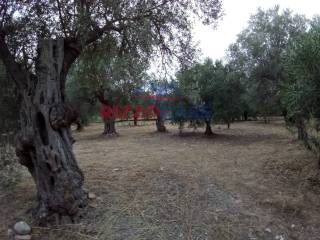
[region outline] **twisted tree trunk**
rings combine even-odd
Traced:
[[[27,87],[19,90],[22,98],[20,117],[20,131],[17,138],[17,144],[16,151],[21,164],[28,168],[35,182],[37,190],[37,206],[34,212],[35,217],[42,221],[46,221],[47,218],[55,212],[61,216],[65,215],[75,217],[81,208],[87,205],[87,194],[83,189],[84,176],[77,163],[72,148],[73,140],[71,136],[70,129],[71,119],[70,121],[71,110],[65,103],[64,90],[65,76],[62,72],[64,57],[64,40],[46,40],[39,43],[36,76],[32,77],[27,77],[26,81]]]

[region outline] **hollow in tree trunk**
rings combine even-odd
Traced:
[[[87,205],[88,198],[87,194],[83,189],[84,176],[77,163],[73,151],[72,146],[73,140],[71,136],[70,127],[72,121],[69,119],[70,113],[70,109],[65,103],[64,90],[65,78],[65,74],[61,74],[64,56],[64,44],[63,40],[45,40],[39,43],[38,58],[36,69],[36,76],[31,75],[26,77],[26,87],[19,90],[22,98],[20,116],[20,131],[17,137],[17,141],[16,152],[21,164],[27,167],[31,174],[35,182],[37,191],[37,204],[34,210],[34,215],[40,222],[44,222],[53,214],[57,214],[61,216],[67,215],[73,218],[79,213],[79,209]]]
[[[209,136],[213,135],[213,131],[212,130],[210,121],[205,121],[206,126],[205,135]]]

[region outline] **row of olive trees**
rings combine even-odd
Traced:
[[[279,5],[269,10],[263,10],[259,9],[257,13],[250,18],[249,26],[239,34],[236,43],[232,44],[228,51],[228,63],[243,74],[242,83],[245,90],[243,97],[251,112],[255,112],[259,115],[264,117],[266,122],[268,122],[268,116],[284,114],[287,124],[296,127],[299,139],[305,141],[306,145],[313,150],[320,156],[319,119],[320,117],[320,70],[319,66],[320,56],[320,22],[319,17],[315,17],[311,20],[301,15],[295,15],[289,10],[280,11]]]
[[[176,102],[176,107],[172,109],[172,116],[174,121],[180,123],[180,130],[186,121],[190,121],[193,124],[205,124],[206,128],[205,135],[213,135],[211,127],[211,122],[225,122],[229,128],[232,121],[236,119],[240,119],[245,113],[245,103],[242,99],[242,95],[244,90],[241,81],[243,77],[241,72],[237,72],[231,65],[225,65],[221,62],[217,60],[214,64],[209,58],[202,63],[199,63],[190,68],[181,70],[177,73],[174,85],[174,92],[176,96],[180,96],[182,98]]]
[[[228,124],[234,119],[242,115],[244,119],[257,116],[263,117],[267,124],[269,116],[284,115],[288,124],[293,124],[297,127],[299,139],[304,140],[308,139],[308,146],[319,149],[320,143],[316,140],[318,137],[319,125],[318,121],[320,112],[319,96],[320,76],[319,62],[320,58],[320,22],[318,17],[310,20],[302,15],[294,14],[288,9],[281,11],[279,5],[275,7],[267,10],[258,9],[257,13],[251,16],[248,26],[239,34],[236,42],[230,46],[227,52],[227,60],[226,64],[219,62],[214,63],[209,60],[179,71],[176,76],[176,94],[184,96],[184,105],[196,106],[204,104],[212,109],[212,116],[200,119],[207,124],[207,131],[210,135],[210,124],[211,120],[223,121]],[[176,120],[181,123],[190,118],[185,114],[176,114]]]
[[[318,155],[320,165],[320,69],[319,65],[320,57],[320,21],[314,21],[308,31],[299,38],[292,42],[289,47],[284,60],[287,77],[281,89],[282,103],[287,111],[287,124],[295,125],[298,131],[298,138],[304,141],[307,147],[314,151]]]
[[[99,46],[95,46],[94,49],[90,48],[83,54],[72,68],[67,81],[67,92],[69,100],[78,109],[82,122],[88,123],[90,117],[99,114],[99,108],[103,105],[111,107],[118,106],[126,106],[134,102],[132,98],[137,90],[140,89],[146,80],[146,71],[148,67],[148,58],[143,57],[121,52],[122,50],[112,44],[109,38],[99,44]],[[104,117],[104,134],[117,134],[116,125],[117,116],[112,112],[109,117]],[[116,112],[121,117],[123,109],[119,107]]]
[[[202,64],[197,64],[190,68],[179,71],[176,76],[177,88],[182,95],[186,97],[188,104],[195,105],[204,104],[210,107],[213,113],[212,118],[204,119],[207,127],[206,133],[210,134],[210,124],[212,120],[223,121],[229,125],[232,120],[241,116],[246,120],[250,117],[262,116],[267,123],[269,116],[282,114],[287,112],[286,108],[281,102],[281,92],[283,84],[287,78],[284,57],[288,50],[289,43],[298,38],[305,33],[308,26],[308,22],[306,18],[300,15],[293,15],[288,9],[281,12],[279,6],[267,10],[258,9],[257,13],[251,16],[248,27],[239,34],[236,42],[230,46],[227,52],[227,61],[225,65],[221,62],[212,63],[212,61],[207,60]],[[181,122],[186,119],[179,117],[176,119]]]
[[[242,83],[245,87],[245,92],[244,97],[250,111],[255,113],[264,118],[265,122],[268,122],[268,116],[275,115],[280,115],[286,112],[285,108],[281,103],[281,90],[287,74],[284,65],[284,57],[288,50],[289,44],[306,32],[308,25],[308,21],[304,16],[298,15],[293,15],[290,10],[281,11],[278,5],[276,7],[266,10],[259,9],[255,15],[251,16],[248,27],[239,34],[236,42],[230,46],[227,53],[228,61],[234,68],[243,73],[244,77]]]

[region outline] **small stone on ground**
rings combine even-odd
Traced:
[[[89,193],[89,196],[88,194],[89,199],[94,200],[92,199],[96,199],[96,195],[93,193]]]
[[[31,233],[31,228],[26,222],[20,221],[21,222],[17,222],[14,226],[14,230],[16,234],[21,235],[27,235]]]

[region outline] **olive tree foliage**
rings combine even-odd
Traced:
[[[203,122],[206,124],[206,135],[212,135],[211,124],[212,121],[226,123],[229,129],[231,122],[242,114],[242,102],[241,97],[243,93],[243,87],[241,83],[241,75],[230,65],[224,65],[220,60],[213,63],[211,59],[206,59],[203,63],[199,63],[188,69],[180,71],[177,75],[178,86],[179,90],[187,100],[184,104],[189,103],[188,107],[199,106],[198,112],[195,116],[195,120],[200,123]]]
[[[314,150],[318,155],[320,162],[320,121],[320,69],[319,65],[320,57],[320,26],[319,22],[312,22],[310,30],[305,34],[291,43],[285,58],[285,67],[287,74],[287,79],[282,88],[282,102],[288,111],[287,122],[295,125],[298,130],[298,138],[304,141],[308,147]]]
[[[19,100],[18,98],[16,89],[14,84],[10,78],[2,61],[0,63],[0,83],[2,87],[0,89],[0,117],[1,115],[0,122],[0,134],[9,134],[16,131],[18,127],[19,104]]]
[[[198,17],[206,24],[214,24],[220,15],[221,9],[221,2],[217,0],[193,1],[182,0],[178,1],[169,0],[155,1],[124,0],[118,1],[113,0],[109,1],[100,0],[96,1],[71,1],[67,0],[47,1],[31,1],[10,0],[1,2],[1,31],[4,41],[10,52],[27,70],[35,69],[34,61],[36,57],[37,45],[40,39],[57,38],[65,38],[65,47],[78,56],[86,47],[92,43],[98,44],[97,40],[108,37],[124,51],[130,49],[131,53],[150,57],[157,53],[165,57],[175,55],[182,63],[193,58],[194,49],[191,36],[192,22]],[[65,67],[70,67],[71,63]]]
[[[216,120],[225,122],[230,129],[230,125],[235,119],[240,120],[243,116],[243,120],[247,120],[248,111],[249,111],[244,98],[245,96],[245,90],[243,82],[244,77],[242,73],[237,71],[230,63],[225,65],[220,65],[220,68],[224,68],[223,75],[217,79],[214,89],[214,93],[213,94],[215,98],[213,102],[214,116]]]
[[[76,76],[71,71],[68,76],[66,84],[66,91],[67,101],[70,106],[73,110],[75,114],[75,120],[74,122],[77,126],[76,131],[83,131],[84,127],[89,125],[91,118],[98,112],[96,104],[93,97],[88,90]]]
[[[283,57],[289,42],[298,37],[306,31],[307,27],[307,21],[305,17],[300,15],[293,15],[289,9],[281,11],[278,5],[267,10],[258,9],[257,13],[250,18],[248,27],[239,34],[236,42],[230,46],[228,53],[228,62],[240,70],[246,75],[245,82],[247,93],[246,99],[252,112],[256,112],[267,120],[267,116],[274,114],[278,114],[282,112],[280,101],[280,90],[281,84],[285,77],[284,74]]]
[[[1,60],[0,65],[0,86],[6,86],[6,88],[2,87],[0,89],[0,155],[0,190],[6,190],[10,187],[14,185],[19,180],[20,174],[19,167],[17,162],[13,145],[14,133],[17,131],[18,125],[19,101],[16,94],[16,90],[14,84],[9,77],[5,68]]]
[[[312,115],[318,118],[320,117],[320,94],[320,81],[319,83],[320,73],[319,63],[320,57],[320,48],[319,44],[320,40],[320,25],[313,27],[305,34],[291,43],[285,57],[285,67],[287,75],[287,80],[284,82],[282,90],[283,96],[282,100],[288,111],[288,117],[295,117],[300,115],[306,119]]]
[[[165,120],[168,120],[170,117],[170,113],[174,104],[175,106],[174,86],[173,82],[168,80],[166,77],[163,78],[153,75],[148,76],[146,83],[146,87],[151,95],[148,101],[150,106],[155,106],[153,111],[156,116],[156,124],[157,132],[162,133],[166,133],[167,129],[165,125]]]
[[[210,135],[213,133],[211,127],[212,114],[206,117],[201,117],[199,111],[199,107],[205,105],[211,108],[212,104],[212,87],[214,70],[214,66],[211,59],[207,59],[203,64],[198,63],[188,68],[184,68],[177,72],[176,77],[175,91],[177,96],[178,96],[182,99],[177,100],[176,107],[172,109],[173,111],[173,120],[179,123],[179,128],[181,133],[185,122],[189,121],[192,124],[200,125],[206,122],[206,130],[205,134]]]
[[[34,210],[34,216],[41,221],[45,221],[53,214],[72,216],[73,220],[79,214],[79,209],[87,205],[87,195],[83,188],[84,176],[76,161],[72,148],[72,139],[70,131],[70,109],[66,104],[65,88],[67,75],[71,67],[83,52],[100,44],[105,39],[109,39],[121,52],[140,57],[151,58],[161,56],[169,63],[173,56],[182,64],[188,63],[194,58],[195,50],[192,40],[192,24],[195,19],[200,18],[204,24],[215,24],[220,15],[222,3],[218,0],[155,0],[142,1],[138,0],[98,0],[94,1],[76,0],[42,0],[5,0],[0,2],[0,56],[11,78],[15,83],[18,93],[21,98],[20,113],[20,128],[18,140],[16,144],[20,163],[28,168],[36,184],[37,192],[37,204]]]
[[[103,104],[107,106],[118,106],[117,112],[120,117],[125,109],[124,109],[129,102],[135,90],[141,87],[146,77],[146,71],[149,65],[149,59],[143,56],[139,56],[136,54],[131,54],[128,52],[124,52],[110,39],[104,39],[99,45],[88,49],[78,60],[73,66],[69,75],[70,83],[70,90],[72,90],[72,86],[78,88],[83,96],[82,100],[92,103],[96,103]],[[116,133],[115,124],[115,119],[103,119],[105,123],[105,127],[104,134],[112,134]],[[73,99],[77,99],[80,97],[76,95]],[[115,118],[117,116],[110,116],[111,118]]]

